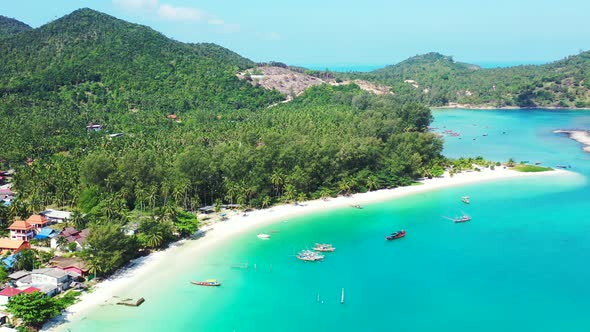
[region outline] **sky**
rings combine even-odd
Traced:
[[[396,63],[414,55],[433,51],[453,56],[455,60],[488,66],[508,64],[546,63],[590,49],[590,26],[587,22],[590,11],[590,0],[490,0],[484,1],[448,0],[205,0],[1,0],[0,15],[16,18],[34,27],[40,26],[80,8],[89,7],[128,21],[149,26],[171,38],[185,42],[211,42],[221,45],[255,61],[276,61],[319,68],[362,66],[372,67]]]

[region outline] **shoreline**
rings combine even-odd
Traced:
[[[320,199],[311,201],[307,201],[298,205],[290,204],[283,204],[250,212],[244,217],[240,214],[232,215],[226,222],[218,222],[200,229],[206,233],[201,237],[197,239],[184,239],[172,244],[166,249],[135,260],[107,279],[97,284],[91,292],[85,293],[80,297],[80,301],[69,307],[59,316],[51,320],[44,325],[41,331],[59,331],[65,328],[64,324],[83,318],[83,314],[99,306],[109,303],[124,290],[169,264],[171,257],[181,257],[179,253],[186,251],[193,253],[203,254],[230,239],[241,234],[291,218],[329,210],[347,207],[357,204],[368,204],[381,202],[432,191],[465,185],[508,179],[518,178],[556,176],[576,174],[572,172],[558,169],[550,171],[535,173],[524,173],[509,169],[497,168],[496,170],[484,169],[480,172],[475,171],[456,174],[451,178],[447,173],[439,178],[421,180],[421,185],[408,186],[356,194],[348,197],[342,196],[325,200]]]
[[[571,139],[583,145],[583,150],[588,153],[590,153],[590,132],[586,130],[554,130],[553,133],[560,134],[565,134]]]
[[[482,105],[461,104],[454,106],[444,106],[428,107],[432,110],[556,110],[579,111],[590,111],[590,107],[579,108],[575,107],[567,107],[545,106],[526,107],[512,106],[504,106],[500,107],[496,106]]]

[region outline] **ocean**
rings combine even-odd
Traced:
[[[365,206],[361,209],[346,208],[290,219],[246,233],[218,247],[206,256],[190,253],[171,262],[170,266],[129,288],[121,297],[146,297],[146,302],[138,308],[104,305],[63,327],[68,331],[205,331],[448,331],[589,331],[590,267],[587,263],[590,256],[590,186],[586,177],[590,175],[590,154],[584,153],[577,142],[551,132],[555,129],[590,128],[590,112],[579,111],[525,110],[471,111],[465,110],[436,110],[433,126],[437,131],[452,130],[461,134],[457,137],[445,137],[444,154],[452,157],[481,155],[488,159],[539,162],[546,166],[569,165],[578,176],[522,178],[445,189]],[[310,248],[317,242],[331,242],[337,250],[320,263],[303,263],[293,256],[302,249]],[[220,288],[192,286],[188,281],[216,278],[223,283]],[[472,222],[456,224],[442,217],[463,213],[473,216]],[[384,235],[405,228],[407,237],[394,241],[384,241]],[[273,237],[265,242],[255,236],[262,231]],[[462,195],[471,196],[471,205],[465,205],[459,200]],[[345,302],[341,303],[342,288],[345,293]]]

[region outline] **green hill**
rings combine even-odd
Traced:
[[[218,201],[261,207],[270,203],[407,184],[434,168],[440,170],[442,142],[426,130],[431,118],[429,109],[416,104],[403,105],[385,97],[371,95],[355,85],[336,87],[325,85],[311,90],[287,104],[277,103],[285,98],[274,90],[268,91],[237,78],[236,74],[254,63],[228,50],[214,44],[187,44],[174,41],[147,27],[129,23],[89,9],[82,9],[39,28],[17,34],[0,40],[0,129],[3,135],[0,151],[0,169],[16,167],[15,187],[21,198],[8,213],[25,215],[49,204],[75,206],[87,213],[89,219],[126,221],[127,210],[154,211],[161,207],[173,205],[189,210]],[[89,124],[102,124],[102,131],[86,131]]]
[[[0,15],[0,38],[1,38],[15,34],[26,31],[33,29],[28,25],[15,19],[7,17]]]
[[[483,69],[478,66],[457,62],[450,57],[435,53],[417,56],[391,66],[368,73],[361,73],[345,75],[357,77],[392,86],[395,93],[402,99],[422,102],[434,106],[445,106],[451,103],[469,104],[481,106],[560,107],[590,107],[590,90],[587,85],[590,80],[590,51],[552,63],[544,65],[519,66],[508,68]]]

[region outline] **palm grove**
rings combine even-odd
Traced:
[[[110,273],[145,249],[158,248],[177,238],[193,234],[197,226],[193,212],[202,205],[228,203],[254,207],[410,184],[415,177],[440,173],[447,161],[441,155],[442,141],[426,130],[432,118],[429,109],[418,104],[400,101],[397,96],[374,96],[353,85],[336,87],[324,85],[312,88],[292,102],[269,107],[285,98],[276,91],[267,91],[236,79],[237,71],[255,65],[251,61],[213,44],[185,44],[173,41],[146,27],[131,24],[94,11],[84,9],[41,27],[0,38],[0,129],[5,135],[0,150],[1,168],[15,168],[14,184],[19,197],[9,208],[0,208],[2,225],[51,205],[71,207],[76,212],[71,222],[80,227],[88,226],[92,229],[82,256],[97,274]],[[123,236],[124,225],[140,222],[137,236]],[[88,124],[101,124],[104,130],[87,132]],[[113,133],[123,133],[118,137],[109,137]]]

